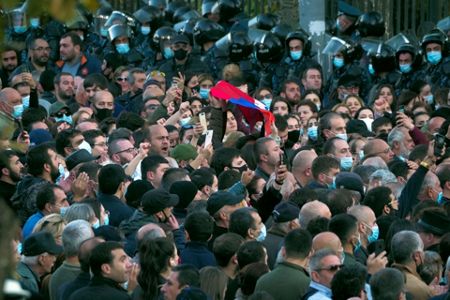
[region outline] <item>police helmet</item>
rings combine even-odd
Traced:
[[[276,35],[270,32],[266,32],[261,38],[261,39],[254,44],[255,51],[257,60],[260,62],[265,63],[278,62],[282,55],[284,51],[284,47],[282,43]]]
[[[270,31],[276,35],[281,41],[285,41],[287,36],[293,29],[290,25],[284,24],[279,24],[275,26],[270,30]]]
[[[227,21],[231,19],[241,12],[242,8],[242,1],[240,0],[218,0],[216,4],[212,7],[212,12],[217,13],[219,14],[221,22],[222,21]]]
[[[248,27],[252,27],[264,30],[270,30],[274,27],[280,23],[280,17],[274,14],[270,13],[262,13],[264,14],[260,14],[253,18],[248,22]]]
[[[114,24],[116,25],[112,25],[108,30],[108,37],[111,42],[115,40],[117,38],[122,36],[131,37],[131,32],[130,28],[126,25],[120,24]]]
[[[356,26],[358,31],[361,37],[366,37],[371,36],[380,37],[384,35],[385,31],[385,26],[384,19],[381,13],[375,11],[371,11],[363,14],[357,19]]]
[[[193,29],[193,33],[196,44],[201,45],[207,42],[211,41],[215,42],[225,35],[225,31],[223,27],[217,23],[208,19],[199,19],[196,23]]]
[[[297,39],[303,42],[303,55],[305,56],[309,56],[311,51],[311,38],[303,29],[299,29],[297,30],[289,33],[286,37],[285,41],[286,49],[290,48],[289,47],[289,42],[292,40]]]
[[[378,46],[376,51],[369,53],[369,57],[371,61],[373,67],[377,73],[388,72],[393,71],[396,67],[396,54],[393,48],[388,45],[384,43],[380,43]]]
[[[252,53],[253,49],[253,45],[247,33],[242,31],[234,32],[230,34],[229,57],[231,61],[236,62],[240,61],[241,59],[246,58]]]
[[[209,14],[212,13],[213,6],[215,5],[216,1],[217,0],[203,0],[201,8],[201,13],[203,17],[205,17]]]
[[[161,43],[165,41],[171,41],[176,34],[176,31],[171,27],[167,26],[163,26],[163,27],[158,28],[155,32],[152,39],[151,45],[154,50],[160,51],[161,47]]]

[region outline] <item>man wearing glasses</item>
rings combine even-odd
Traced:
[[[311,282],[309,286],[309,290],[303,299],[308,300],[327,300],[331,299],[332,295],[331,288],[331,282],[333,278],[336,273],[342,266],[340,259],[337,254],[333,250],[328,248],[324,248],[314,253],[309,262],[309,266],[311,278]]]
[[[32,74],[35,82],[39,82],[39,79],[42,72],[48,69],[48,63],[50,55],[51,49],[48,43],[45,39],[41,38],[34,38],[29,42],[28,47],[29,60],[25,62],[17,68],[16,68],[11,77],[12,77],[23,72],[28,72]]]

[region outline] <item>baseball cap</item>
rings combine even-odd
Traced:
[[[425,210],[421,218],[418,222],[419,230],[430,232],[436,235],[441,236],[450,231],[450,218],[443,213],[437,211],[431,210]]]
[[[364,184],[361,178],[358,174],[350,172],[340,172],[336,177],[336,187],[337,189],[342,188],[347,189],[352,191],[356,191],[360,193],[362,198],[364,195]]]
[[[181,43],[190,44],[190,40],[189,40],[188,36],[182,33],[180,33],[176,35],[175,36],[172,41],[172,44]]]
[[[23,246],[23,256],[36,256],[42,254],[46,252],[53,255],[60,255],[63,251],[63,247],[57,244],[56,243],[52,234],[48,232],[39,232],[31,235],[24,241]]]
[[[66,159],[66,164],[69,171],[76,167],[77,165],[85,162],[89,162],[95,160],[95,157],[90,154],[86,149],[81,149],[76,151],[69,155]]]
[[[50,105],[49,111],[49,115],[51,116],[59,112],[61,109],[66,108],[69,110],[69,108],[66,104],[59,101],[56,101],[56,102]]]
[[[154,189],[146,192],[141,198],[141,202],[144,212],[150,215],[157,213],[169,207],[173,207],[178,204],[179,200],[179,196],[175,194],[171,194],[163,188],[157,188],[159,189]]]
[[[280,203],[276,205],[272,213],[272,216],[275,223],[282,223],[291,221],[299,217],[300,208],[294,203],[289,201],[285,201]]]
[[[207,210],[211,216],[212,216],[223,207],[227,205],[231,206],[234,205],[238,204],[243,201],[243,196],[241,195],[236,195],[230,192],[226,191],[217,191],[210,196],[207,202]]]
[[[196,158],[197,156],[197,152],[194,146],[193,146],[189,144],[178,144],[171,152],[171,157],[173,158],[178,162],[183,160],[188,161]]]

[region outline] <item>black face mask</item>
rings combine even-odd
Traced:
[[[186,52],[188,51],[181,49],[179,49],[174,51],[174,55],[175,59],[180,60],[182,60],[186,58],[188,53]]]
[[[249,165],[245,164],[240,167],[234,167],[232,168],[242,174],[244,172],[248,170],[248,166]]]
[[[288,140],[294,143],[294,145],[297,141],[298,142],[300,135],[300,130],[295,130],[288,132]]]
[[[112,116],[113,111],[109,109],[102,109],[96,108],[96,111],[95,116],[97,120],[101,122],[103,120]]]

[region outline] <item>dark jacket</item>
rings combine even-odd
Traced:
[[[271,228],[268,232],[266,237],[264,241],[262,242],[266,249],[268,258],[268,265],[271,270],[274,268],[276,260],[278,253],[281,248],[286,234],[277,229],[273,229]]]
[[[110,195],[104,194],[100,192],[97,198],[104,208],[110,212],[110,216],[109,219],[112,226],[118,227],[122,221],[127,219],[131,217],[135,209],[127,205],[114,195]]]
[[[428,171],[428,169],[420,165],[419,167],[406,183],[399,198],[399,206],[398,215],[400,218],[404,218],[411,212],[413,207],[418,203],[417,195],[419,194],[421,186]]]
[[[101,67],[101,63],[96,57],[92,56],[88,56],[83,54],[81,58],[80,66],[79,67],[76,75],[84,78],[85,77],[90,74],[95,73],[100,73],[102,72]],[[56,66],[57,66],[59,72],[61,72],[64,66],[65,62],[61,60],[60,60],[56,62]]]
[[[20,278],[19,280],[23,288],[30,291],[34,293],[39,293],[40,287],[40,279],[38,275],[32,271],[32,270],[29,266],[22,262],[20,262],[17,266],[16,270]]]
[[[11,199],[12,204],[20,219],[22,227],[31,215],[37,212],[36,201],[37,194],[42,187],[49,183],[49,182],[41,178],[29,175],[25,177],[18,183],[16,192]]]
[[[189,55],[185,63],[183,64],[176,64],[175,59],[171,59],[164,63],[159,69],[160,71],[165,73],[166,82],[166,86],[170,87],[171,85],[172,78],[179,75],[177,74],[180,72],[183,74],[189,73],[193,74],[210,73],[210,71],[207,65],[201,62],[201,60],[195,56]]]
[[[89,272],[82,272],[72,281],[68,283],[61,286],[59,296],[60,294],[60,298],[55,300],[62,300],[69,299],[71,295],[82,288],[86,287],[89,283],[91,277]]]
[[[81,289],[73,293],[69,299],[71,300],[90,299],[130,300],[131,298],[128,294],[126,290],[121,287],[118,283],[110,279],[98,276],[94,276],[91,280],[88,286]]]
[[[183,264],[192,264],[200,270],[202,268],[206,266],[216,266],[216,261],[214,256],[212,252],[207,248],[207,243],[197,242],[187,242],[185,247],[180,256],[181,262]]]

